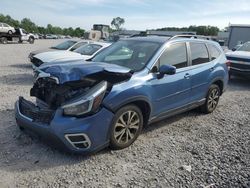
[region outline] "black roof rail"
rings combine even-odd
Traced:
[[[172,40],[178,38],[187,38],[202,39],[211,40],[211,38],[207,36],[199,35],[176,35],[172,36],[169,40]]]
[[[146,32],[140,32],[139,34],[135,34],[130,36],[131,38],[134,37],[141,37],[154,36],[169,37],[173,37],[173,35],[163,34],[150,34]]]

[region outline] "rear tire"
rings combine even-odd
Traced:
[[[8,42],[8,41],[6,37],[2,37],[1,39],[0,37],[0,42],[3,44],[7,44]]]
[[[129,105],[124,107],[123,107],[116,112],[114,118],[113,117],[112,124],[110,130],[110,148],[116,150],[125,148],[129,146],[136,140],[140,133],[142,129],[143,125],[143,117],[141,111],[137,106],[133,105]]]
[[[205,104],[203,104],[200,108],[202,112],[208,114],[208,113],[212,113],[216,108],[218,104],[220,95],[221,95],[221,92],[219,86],[215,84],[212,84],[210,87],[208,92],[207,95]]]
[[[34,38],[32,37],[30,37],[28,41],[31,45],[32,44],[34,43]]]

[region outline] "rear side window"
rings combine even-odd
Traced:
[[[9,27],[9,25],[8,25],[4,23],[3,22],[3,27]]]
[[[217,59],[220,55],[221,53],[219,49],[213,45],[209,44],[208,43],[209,53],[210,51],[211,60]]]
[[[176,43],[178,44],[174,44],[168,47],[164,53],[162,55],[159,60],[160,65],[162,65],[166,64],[174,66],[178,69],[179,68],[187,67],[187,55],[186,44],[184,43]]]
[[[207,48],[205,44],[201,43],[190,43],[191,57],[192,61],[192,65],[196,65],[209,62],[209,58]]]

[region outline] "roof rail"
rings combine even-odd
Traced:
[[[178,38],[189,38],[198,39],[202,39],[211,40],[211,38],[207,36],[199,35],[176,35],[172,36],[169,40],[172,40]]]

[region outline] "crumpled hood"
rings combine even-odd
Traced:
[[[55,65],[40,69],[42,71],[49,74],[54,77],[58,78],[59,82],[59,84],[63,84],[67,82],[71,82],[84,80],[85,78],[89,78],[97,80],[105,80],[111,83],[116,83],[129,79],[132,75],[132,74],[128,68],[117,65],[105,63],[97,62],[86,62],[84,63],[80,61],[76,61],[78,62],[74,62],[65,64],[61,64]]]
[[[232,50],[231,52],[227,52],[226,55],[228,57],[233,57],[237,58],[250,59],[250,52],[244,51],[235,51],[233,52]]]
[[[49,63],[63,61],[72,60],[76,60],[83,59],[83,56],[82,58],[81,54],[75,52],[67,51],[52,51],[48,52],[40,53],[34,56],[35,58],[39,59],[43,62],[45,63]]]

